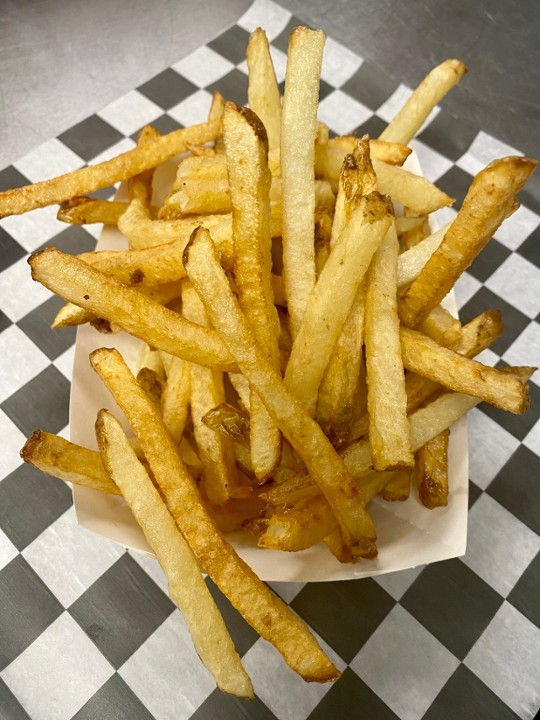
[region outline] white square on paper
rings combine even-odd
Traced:
[[[0,402],[4,401],[24,385],[31,380],[47,367],[50,363],[49,359],[43,353],[16,325],[12,325],[0,334]]]
[[[459,311],[476,293],[482,286],[482,283],[480,282],[470,274],[466,272],[464,272],[457,281],[454,287],[457,307]]]
[[[465,658],[464,663],[471,670],[500,698],[524,720],[533,720],[540,703],[540,685],[538,681],[540,664],[540,630],[509,603],[504,602],[490,624]]]
[[[494,235],[495,238],[511,250],[516,250],[532,233],[540,224],[540,217],[526,207],[522,205],[518,210],[505,220]]]
[[[422,174],[425,178],[434,183],[452,167],[453,163],[441,154],[437,152],[419,140],[413,140],[410,144],[416,152],[422,170]]]
[[[469,524],[467,552],[462,561],[505,598],[506,598],[540,548],[540,538],[512,514],[487,494],[483,494],[474,504],[469,513]]]
[[[523,441],[523,444],[530,449],[530,450],[540,456],[540,420],[538,420],[529,432]]]
[[[15,163],[14,167],[18,170],[26,177],[33,182],[49,179],[58,175],[70,172],[83,166],[85,161],[58,139],[54,138],[40,145]]]
[[[187,720],[215,688],[215,682],[198,657],[186,625],[179,611],[175,610],[138,650],[127,660],[118,672],[154,717],[158,720],[169,720],[174,716],[175,720]]]
[[[334,87],[341,87],[360,67],[363,61],[360,57],[350,50],[331,38],[327,38],[325,43],[321,74],[321,78]]]
[[[503,355],[504,360],[511,365],[527,365],[535,367],[539,366],[540,350],[540,326],[537,321],[532,321],[523,331],[519,336]],[[531,379],[536,385],[540,384],[540,372],[536,371]]]
[[[163,114],[163,110],[137,90],[133,90],[120,98],[111,103],[98,113],[98,116],[125,136],[130,136],[140,128],[147,124],[152,122]]]
[[[77,522],[74,509],[70,508],[57,520],[43,531],[22,553],[27,561],[65,607],[69,606],[105,572],[111,567],[124,552],[122,547],[98,535],[80,527]]]
[[[468,415],[468,425],[469,447],[475,450],[469,453],[469,478],[484,491],[490,483],[510,458],[519,445],[518,440],[489,416],[477,408],[473,408]]]
[[[362,104],[340,90],[336,90],[324,98],[319,105],[318,119],[326,123],[335,132],[339,135],[350,133],[372,116],[372,111]]]
[[[540,311],[540,269],[518,254],[514,253],[507,258],[487,280],[485,284],[490,290],[508,302],[530,318],[534,318]]]
[[[255,0],[243,16],[238,20],[237,24],[250,33],[259,27],[263,27],[270,41],[279,35],[287,25],[292,15],[291,13],[279,5],[269,0]]]
[[[25,256],[0,273],[0,296],[2,300],[2,309],[12,322],[16,322],[43,303],[52,296],[50,291],[38,282],[32,279],[30,269]]]
[[[55,206],[49,206],[20,215],[7,217],[2,219],[2,227],[28,252],[33,252],[45,243],[52,240],[56,235],[66,229],[67,225],[58,221],[56,216],[59,209]],[[28,275],[30,275],[30,271],[28,267]]]
[[[172,68],[199,88],[203,88],[215,82],[230,72],[235,67],[231,62],[207,46],[202,46],[172,66]]]
[[[459,660],[401,606],[396,605],[365,644],[350,664],[352,668],[402,720],[420,720],[435,698],[459,664]]]
[[[2,672],[2,678],[10,688],[30,717],[42,720],[70,720],[73,716],[113,674],[113,668],[82,629],[68,613],[64,613],[47,628],[41,635]]]
[[[202,123],[207,120],[212,98],[210,93],[205,90],[200,90],[169,110],[168,114],[174,119],[185,126]]]
[[[11,542],[4,532],[0,528],[0,571],[13,560],[18,554],[18,550]]]

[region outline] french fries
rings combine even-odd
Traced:
[[[266,36],[261,28],[251,34],[247,54],[250,110],[214,95],[206,123],[161,136],[152,127],[142,129],[137,148],[106,162],[50,180],[0,194],[0,217],[60,202],[59,219],[71,223],[104,222],[127,240],[117,249],[71,256],[50,247],[29,258],[33,277],[66,300],[53,325],[57,327],[87,323],[104,332],[127,333],[145,343],[133,373],[116,349],[97,348],[89,360],[126,418],[133,434],[129,439],[113,416],[102,409],[95,424],[100,453],[37,430],[20,451],[24,460],[54,477],[108,494],[117,506],[126,500],[168,577],[171,597],[183,611],[198,652],[222,690],[243,697],[252,697],[253,690],[200,573],[206,571],[251,626],[281,652],[287,663],[307,681],[333,681],[340,675],[304,624],[238,556],[223,534],[248,529],[261,547],[297,552],[319,544],[342,564],[377,556],[377,532],[366,505],[380,500],[422,504],[437,514],[452,511],[453,477],[448,475],[449,427],[482,400],[517,414],[528,406],[527,381],[534,367],[490,368],[472,359],[503,333],[499,312],[485,312],[464,326],[440,304],[462,272],[518,204],[517,194],[537,165],[532,159],[511,157],[496,161],[476,175],[456,219],[437,232],[430,229],[430,213],[454,201],[435,185],[401,167],[411,150],[407,145],[435,106],[467,71],[462,62],[449,59],[429,73],[379,138],[331,137],[328,125],[316,120],[324,33],[297,27],[290,36],[283,108]],[[127,179],[129,202],[93,200],[88,192]],[[182,152],[173,186],[162,187],[158,165]]]

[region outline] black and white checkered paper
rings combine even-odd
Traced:
[[[61,303],[30,278],[26,255],[48,244],[75,254],[93,248],[101,228],[65,226],[55,220],[56,208],[48,208],[0,222],[0,433],[3,445],[0,463],[0,717],[4,720],[88,720],[97,718],[225,720],[239,718],[294,720],[348,718],[421,720],[533,718],[540,706],[540,374],[531,383],[532,408],[523,416],[512,416],[482,404],[470,413],[470,514],[468,548],[463,558],[370,579],[331,583],[271,585],[311,626],[343,675],[334,685],[306,684],[290,671],[274,648],[258,637],[208,579],[258,694],[252,702],[223,697],[197,658],[181,616],[166,595],[164,578],[157,564],[77,526],[69,487],[21,463],[17,452],[36,426],[67,436],[70,380],[74,330],[48,328]],[[244,54],[249,32],[259,25],[267,29],[279,82],[284,79],[289,31],[302,21],[269,0],[257,0],[236,25],[156,77],[0,172],[0,189],[16,187],[103,160],[134,146],[138,129],[150,122],[163,132],[205,119],[213,89],[240,104],[246,103],[247,78]],[[506,334],[481,356],[488,365],[540,363],[540,199],[524,192],[521,207],[504,225],[456,286],[457,303],[464,323],[485,309],[500,308],[505,316]],[[329,37],[326,45],[321,87],[320,117],[338,134],[353,132],[377,135],[411,91]],[[414,144],[426,176],[461,202],[473,174],[495,157],[520,152],[451,116],[451,99],[433,113]],[[445,210],[441,219],[454,217],[455,210]],[[96,194],[110,198],[114,187]]]

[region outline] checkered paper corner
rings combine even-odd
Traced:
[[[464,718],[532,718],[540,705],[537,669],[540,665],[540,616],[537,599],[540,588],[540,526],[536,509],[540,504],[540,379],[532,379],[532,411],[518,418],[481,405],[470,413],[470,533],[466,557],[382,577],[339,583],[273,583],[273,588],[309,623],[344,675],[332,686],[304,685],[207,580],[254,682],[257,696],[252,704],[221,696],[196,658],[181,617],[166,596],[166,581],[153,560],[130,553],[77,526],[69,488],[20,463],[18,450],[35,426],[65,435],[74,334],[71,330],[51,331],[49,327],[60,303],[30,278],[26,255],[49,244],[76,253],[92,249],[100,228],[64,227],[51,208],[0,221],[0,428],[4,442],[0,474],[0,716],[62,719],[122,716],[139,719],[179,717],[201,719],[213,718],[329,718],[361,710],[369,718],[440,718],[452,707]],[[244,51],[251,30],[266,27],[279,82],[284,80],[288,33],[301,21],[273,2],[257,0],[235,26],[149,81],[0,172],[0,190],[18,186],[103,160],[134,146],[138,129],[150,122],[163,133],[205,119],[213,90],[240,104],[246,103],[247,79]],[[489,364],[537,364],[540,354],[540,200],[524,193],[522,207],[501,229],[457,285],[456,294],[463,322],[489,307],[502,309],[507,331],[481,358]],[[322,71],[320,116],[335,134],[367,132],[376,137],[411,90],[329,37]],[[451,100],[433,113],[413,144],[426,175],[460,203],[474,173],[493,158],[517,151],[451,117]],[[106,188],[95,195],[110,199],[115,188]]]

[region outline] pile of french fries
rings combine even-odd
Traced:
[[[100,348],[89,359],[127,419],[133,435],[127,438],[117,418],[103,409],[95,422],[99,451],[81,447],[39,429],[21,450],[23,459],[57,478],[124,497],[168,577],[171,596],[183,613],[199,655],[223,692],[251,697],[253,688],[200,572],[205,571],[260,635],[274,644],[289,665],[307,681],[334,681],[340,675],[304,624],[238,556],[223,534],[243,528],[254,534],[260,547],[296,551],[324,542],[341,563],[377,556],[377,536],[367,505],[378,495],[389,501],[405,500],[412,491],[429,510],[448,504],[448,427],[482,400],[517,414],[528,408],[527,383],[534,367],[490,368],[473,359],[503,332],[499,312],[486,312],[463,326],[440,303],[503,221],[519,207],[516,196],[537,164],[532,159],[511,156],[491,163],[475,177],[454,222],[433,233],[428,215],[454,201],[429,181],[402,168],[411,140],[435,106],[467,71],[462,62],[448,59],[428,74],[378,139],[329,136],[329,128],[316,120],[324,33],[301,27],[291,32],[283,100],[280,95],[265,32],[257,29],[248,44],[249,110],[214,95],[207,122],[162,136],[150,126],[142,130],[136,148],[106,162],[0,195],[0,217],[60,202],[58,218],[69,223],[102,223],[119,227],[129,248],[70,256],[50,247],[29,258],[33,278],[67,301],[54,322],[54,328],[91,323],[99,332],[127,332],[143,341],[139,371],[134,374],[116,349]],[[178,171],[162,202],[156,205],[155,168],[178,155]],[[120,181],[127,181],[128,202],[94,200],[87,194]]]

